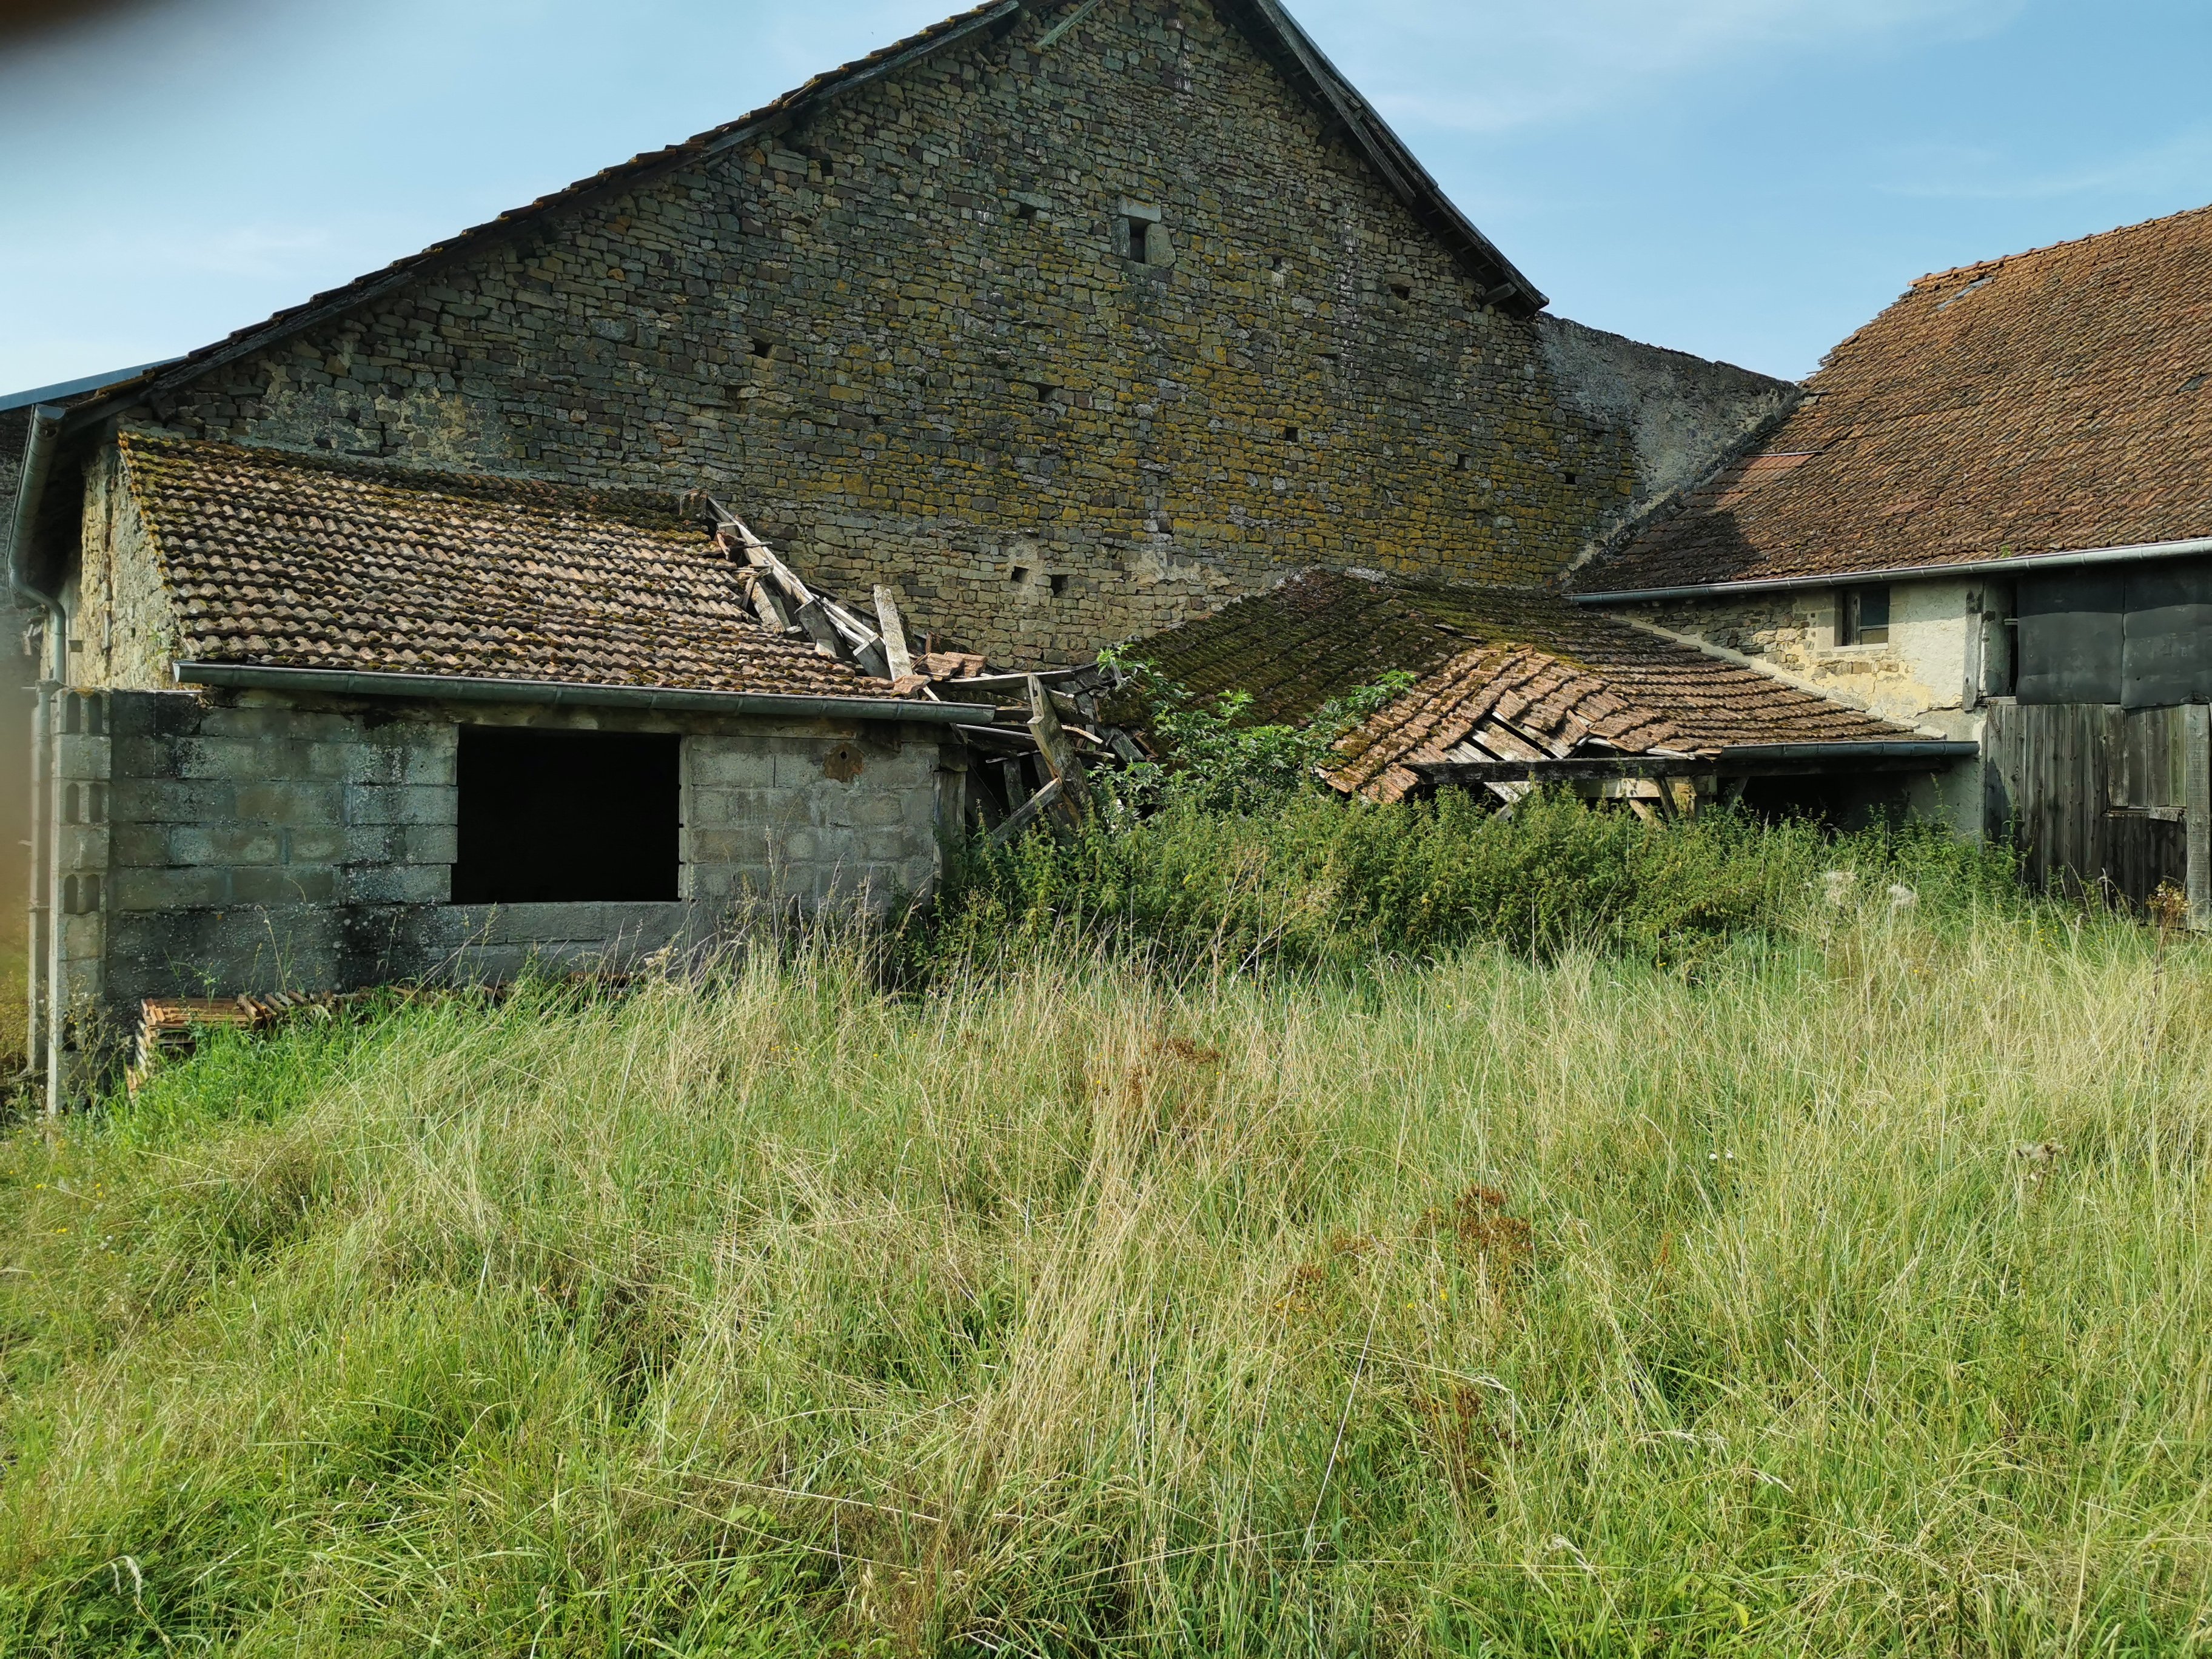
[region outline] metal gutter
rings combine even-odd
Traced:
[[[32,410],[4,558],[9,592],[15,599],[46,613],[46,661],[41,666],[34,707],[29,800],[28,903],[31,933],[27,991],[28,1064],[34,1073],[41,1059],[46,1061],[47,1115],[60,1110],[62,1000],[49,991],[60,981],[60,955],[58,785],[55,781],[53,714],[59,683],[67,672],[68,613],[61,599],[32,586],[22,568],[50,471],[64,407],[43,404]]]
[[[2212,537],[2177,541],[2019,556],[1949,564],[1881,568],[1826,574],[1567,595],[1572,603],[1584,606],[1826,588],[1872,583],[2003,574],[2021,571],[2074,568],[2212,554]]]
[[[707,713],[729,715],[886,721],[909,724],[988,724],[995,718],[996,705],[919,702],[902,699],[783,696],[444,676],[292,668],[250,665],[178,662],[173,671],[177,683],[225,689],[262,690],[343,696],[363,696],[554,707],[626,708],[660,713]]]
[[[1718,759],[1726,763],[1755,763],[1761,761],[1817,761],[1825,760],[1922,758],[1948,760],[1978,756],[1982,750],[1977,741],[1949,739],[1902,739],[1878,741],[1735,745],[1720,750]]]
[[[8,412],[28,406],[95,392],[181,361],[173,357],[122,369],[0,396],[0,412]]]
[[[1407,762],[1409,769],[1431,784],[1474,784],[1712,776],[1749,777],[1869,769],[1906,771],[1922,763],[1940,766],[1978,757],[1980,745],[1971,741],[1901,740],[1884,742],[1743,745],[1697,757],[1624,754],[1478,762]]]

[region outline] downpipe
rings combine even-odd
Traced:
[[[69,616],[61,598],[33,586],[25,570],[32,535],[66,408],[48,404],[33,408],[9,534],[6,562],[9,590],[16,603],[45,614],[43,648],[34,706],[29,799],[28,948],[27,1008],[29,1076],[45,1073],[46,1115],[58,1115],[62,1105],[64,1000],[56,991],[61,981],[60,880],[59,877],[57,699],[67,673]]]

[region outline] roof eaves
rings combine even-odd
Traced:
[[[1024,0],[987,0],[985,3],[812,80],[751,113],[670,147],[639,155],[507,213],[240,331],[213,344],[111,386],[73,410],[69,428],[80,431],[122,402],[174,389],[283,338],[369,302],[416,276],[520,231],[556,210],[576,206],[621,191],[684,163],[769,134],[839,95],[921,61],[1003,21],[1022,9]]]

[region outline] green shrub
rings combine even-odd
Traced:
[[[1300,969],[1436,958],[1469,943],[1495,941],[1537,958],[1581,947],[1674,964],[1697,963],[1737,939],[1782,939],[1837,901],[1853,908],[1938,899],[2017,905],[2008,857],[1921,825],[1830,839],[1813,827],[1720,811],[1672,825],[1591,810],[1568,796],[1534,797],[1506,817],[1455,793],[1431,803],[1382,806],[1310,791],[1278,794],[1266,811],[1212,811],[1198,797],[1171,798],[1154,816],[1111,815],[1066,844],[1039,833],[1009,848],[973,848],[958,860],[935,908],[908,943],[920,962],[999,961],[1066,937],[1176,963],[1273,964]]]

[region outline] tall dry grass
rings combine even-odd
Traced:
[[[495,1012],[451,1006],[216,1049],[110,1117],[0,1151],[0,1343],[8,1379],[0,1507],[0,1650],[43,1654],[2124,1654],[2197,1651],[2212,1629],[2212,1284],[2205,1242],[2212,956],[2124,926],[1995,909],[1954,918],[1878,907],[1827,918],[1797,950],[1707,963],[1696,978],[1573,954],[1546,968],[1491,951],[1352,981],[1176,981],[1070,957],[895,1000],[832,953],[582,1006],[527,995]]]
[[[0,1093],[4,1093],[8,1080],[20,1072],[28,1054],[27,958],[26,948],[21,939],[0,930]]]

